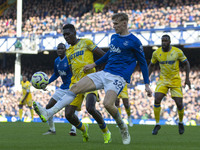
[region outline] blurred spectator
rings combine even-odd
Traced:
[[[62,29],[63,24],[70,23],[74,24],[78,30],[78,32],[91,32],[95,33],[98,32],[103,32],[112,31],[111,21],[111,17],[113,13],[118,12],[126,12],[129,16],[129,29],[149,29],[172,28],[192,26],[200,26],[200,1],[190,0],[158,0],[160,1],[152,0],[127,0],[119,1],[113,0],[109,2],[109,1],[102,0],[98,1],[94,0],[76,0],[70,1],[56,0],[49,1],[45,0],[39,1],[41,0],[30,1],[32,0],[27,0],[23,2],[23,20],[22,35],[26,37],[32,35],[32,34],[39,35],[62,33],[61,29]],[[0,37],[16,37],[16,6],[11,6],[6,10],[0,18]],[[102,4],[103,7],[99,8],[95,10],[96,4]]]
[[[15,50],[22,50],[22,45],[20,41],[21,40],[17,38],[17,40],[15,44]]]

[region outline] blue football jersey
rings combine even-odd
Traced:
[[[142,44],[138,38],[131,33],[129,35],[121,36],[123,35],[115,34],[111,36],[110,48],[108,52],[101,58],[94,63],[97,65],[107,62],[104,71],[109,72],[112,74],[118,75],[122,77],[126,80],[126,82],[130,83],[130,79],[132,74],[133,73],[137,63],[138,62],[142,71],[143,76],[145,85],[149,83],[148,70],[148,68],[144,53]]]
[[[69,84],[70,86],[72,74],[69,66],[68,61],[66,57],[66,55],[61,61],[60,57],[58,57],[55,59],[54,66],[54,73],[49,80],[49,83],[53,82],[55,80],[60,76],[62,80],[63,84],[59,87],[62,89],[69,89]]]

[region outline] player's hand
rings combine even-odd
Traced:
[[[149,86],[149,84],[145,84],[145,91],[147,92],[147,96],[150,97],[152,96],[152,92]]]
[[[89,64],[85,66],[84,66],[83,70],[85,74],[88,70],[89,70],[94,68],[96,65],[94,62],[93,64]]]
[[[185,81],[185,87],[187,84],[190,90],[191,88],[191,84],[189,78],[186,78]]]

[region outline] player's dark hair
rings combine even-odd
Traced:
[[[27,80],[28,78],[28,74],[26,73],[27,74],[22,74],[22,77],[26,77]]]
[[[171,40],[169,35],[166,34],[162,36],[163,37],[161,38],[166,37],[170,40]]]
[[[76,31],[74,25],[72,24],[66,24],[63,26],[63,30],[66,29],[68,29]]]
[[[59,43],[57,47],[62,46],[65,48],[66,47],[65,44],[61,43]]]

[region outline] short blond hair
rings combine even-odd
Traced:
[[[116,19],[120,21],[127,21],[128,23],[128,15],[125,13],[117,13],[112,16],[112,20],[116,20]]]

